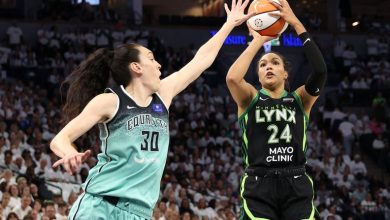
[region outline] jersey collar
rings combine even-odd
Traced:
[[[260,92],[261,93],[265,95],[270,97],[268,93],[265,89],[261,89]],[[288,94],[289,93],[285,90],[284,90],[280,98],[286,97]]]

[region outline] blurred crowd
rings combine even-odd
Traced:
[[[191,46],[180,49],[172,49],[151,32],[118,28],[110,29],[83,29],[60,32],[54,27],[42,27],[36,32],[37,42],[25,42],[23,30],[15,23],[6,30],[6,39],[0,48],[0,185],[0,214],[3,219],[64,219],[80,191],[72,191],[67,198],[49,190],[48,181],[80,184],[84,181],[90,168],[96,164],[96,156],[100,149],[98,134],[95,129],[75,143],[81,149],[92,149],[93,155],[83,165],[74,177],[69,175],[61,168],[52,168],[52,164],[58,159],[50,150],[48,145],[51,139],[60,129],[62,97],[59,90],[61,83],[88,53],[99,47],[112,47],[122,43],[136,42],[146,46],[153,51],[156,58],[162,65],[162,72],[164,76],[177,70],[192,58],[196,50]],[[238,219],[240,210],[240,180],[243,170],[240,152],[241,136],[237,121],[236,106],[229,95],[220,87],[210,86],[205,75],[174,99],[170,109],[170,148],[161,187],[160,198],[154,210],[153,219],[160,220],[190,219],[201,220]],[[308,147],[308,172],[313,178],[315,189],[315,203],[321,219],[358,219],[390,219],[390,202],[389,183],[370,174],[363,159],[373,157],[383,169],[389,169],[389,134],[388,101],[378,93],[367,111],[357,111],[353,109],[344,109],[328,100],[317,109],[313,110],[307,135]],[[356,78],[364,78],[369,71],[371,82],[368,88],[384,85],[389,76],[388,59],[377,59],[388,56],[388,48],[378,38],[377,55],[370,54],[374,59],[361,58],[356,52],[350,52],[346,44],[342,47],[341,60],[335,48],[334,64],[341,65],[345,77],[353,82],[345,84],[351,87]],[[347,88],[340,88],[340,97]],[[351,71],[360,65],[362,70]],[[367,40],[367,44],[373,45],[371,40]]]

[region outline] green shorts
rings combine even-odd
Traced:
[[[82,193],[78,198],[73,205],[70,211],[68,216],[68,220],[105,220],[109,219],[122,220],[147,220],[139,216],[128,211],[119,208],[115,206],[101,197],[99,196],[95,196],[91,194],[87,193]]]

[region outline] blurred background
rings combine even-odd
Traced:
[[[216,32],[226,19],[222,0],[0,0],[0,216],[4,219],[66,219],[67,213],[80,192],[80,184],[86,179],[88,172],[96,163],[96,156],[100,150],[99,136],[95,129],[76,141],[79,150],[92,149],[95,154],[86,161],[75,176],[70,176],[61,168],[54,169],[51,165],[58,159],[49,149],[50,140],[61,128],[61,109],[65,96],[59,92],[61,83],[79,63],[97,48],[106,47],[112,48],[124,43],[136,42],[150,48],[154,53],[157,61],[161,63],[164,77],[179,69],[191,59],[198,48]],[[317,42],[325,58],[329,73],[325,90],[312,110],[308,130],[307,168],[314,181],[315,193],[314,202],[318,211],[317,219],[359,219],[390,219],[389,173],[390,169],[389,132],[390,63],[389,49],[390,31],[390,0],[289,0],[291,7]],[[179,219],[239,219],[239,182],[243,169],[240,155],[241,137],[237,121],[236,106],[229,94],[225,82],[225,76],[230,66],[251,40],[244,24],[231,33],[213,65],[195,82],[175,99],[170,109],[170,122],[171,140],[168,159],[162,181],[160,198],[154,211],[154,219],[162,220]],[[272,41],[272,50],[281,52],[294,65],[288,77],[292,90],[303,84],[311,69],[301,48],[302,44],[293,30],[288,29],[277,40]],[[247,75],[247,81],[259,86],[254,64]]]

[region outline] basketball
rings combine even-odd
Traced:
[[[247,21],[250,27],[256,31],[260,34],[264,36],[275,36],[280,34],[287,29],[288,23],[282,18],[278,16],[272,16],[267,13],[272,12],[279,12],[278,8],[277,8],[266,0],[253,0],[249,7],[248,12],[249,13],[255,12],[256,14]],[[280,4],[279,0],[272,0],[276,3]]]

